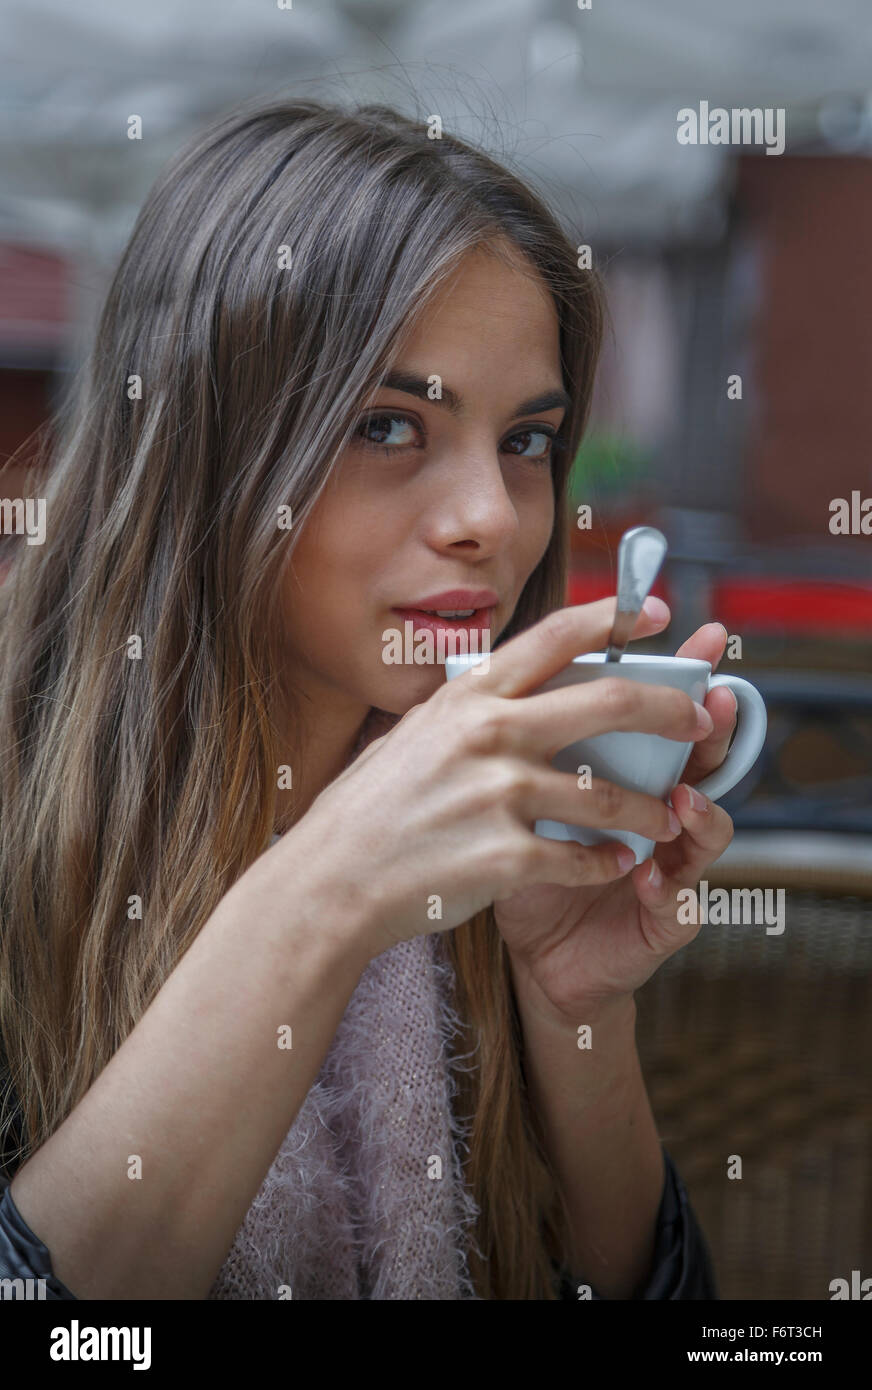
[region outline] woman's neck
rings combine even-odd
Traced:
[[[372,708],[344,704],[341,709],[324,704],[319,709],[314,701],[305,703],[300,727],[295,731],[294,741],[303,752],[298,767],[290,755],[284,760],[291,768],[291,788],[278,788],[276,801],[275,832],[280,834],[289,829],[306,813],[322,790],[339,775],[347,763]],[[288,748],[294,746],[289,739]]]

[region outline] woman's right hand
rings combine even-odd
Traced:
[[[340,876],[352,902],[359,905],[373,956],[402,940],[455,927],[485,907],[532,884],[595,885],[619,878],[633,866],[621,867],[618,842],[589,846],[539,837],[532,828],[539,819],[628,829],[653,839],[672,840],[665,801],[594,779],[580,807],[577,777],[549,766],[556,753],[574,740],[614,730],[642,731],[685,742],[707,737],[697,718],[698,707],[686,693],[669,687],[637,684],[612,677],[527,696],[581,653],[605,648],[617,601],[613,598],[556,611],[489,654],[488,670],[473,669],[445,684],[374,742],[315,799],[307,812],[268,853],[302,855],[309,869]],[[667,625],[668,608],[650,598],[634,629],[634,639],[649,636]]]

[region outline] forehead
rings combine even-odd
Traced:
[[[485,249],[470,251],[419,309],[398,343],[397,357],[423,367],[439,358],[451,360],[467,371],[486,369],[489,362],[503,371],[509,366],[513,355],[522,354],[519,369],[534,356],[550,363],[559,361],[559,322],[556,307],[548,286],[531,263],[516,252],[510,263]]]

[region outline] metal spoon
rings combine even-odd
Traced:
[[[667,540],[657,528],[641,526],[630,529],[622,536],[618,551],[618,578],[617,609],[606,652],[606,662],[618,662],[624,651],[640,612],[660,569],[667,550]]]

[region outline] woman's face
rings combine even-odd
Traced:
[[[565,401],[560,366],[558,317],[545,285],[479,250],[469,254],[402,341],[394,370],[407,380],[372,396],[361,412],[354,437],[300,534],[285,590],[290,672],[295,684],[316,700],[378,707],[400,715],[425,700],[446,680],[434,633],[432,664],[386,661],[388,632],[404,633],[404,608],[490,608],[470,620],[490,635],[457,650],[488,650],[509,622],[525,584],[547,547],[554,521],[550,450],[567,410],[557,397]],[[495,600],[434,603],[425,599],[452,590],[492,591]],[[441,377],[442,400],[427,398],[428,379]],[[411,379],[422,382],[423,399]]]

